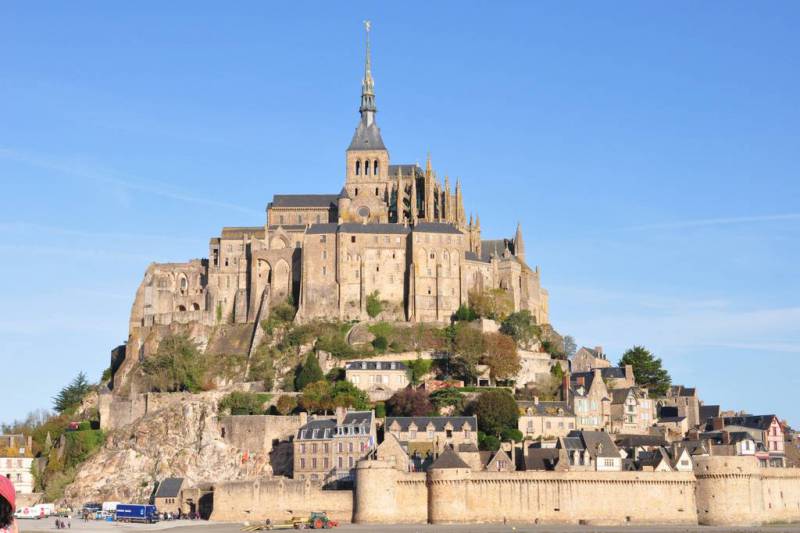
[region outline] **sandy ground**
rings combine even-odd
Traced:
[[[343,533],[347,532],[404,533],[591,533],[800,533],[800,524],[768,526],[756,528],[739,527],[673,526],[640,526],[632,525],[619,527],[531,525],[518,524],[514,525],[488,525],[484,524],[436,526],[432,525],[354,525],[348,524],[340,527]],[[72,527],[63,533],[127,533],[170,530],[169,533],[239,533],[244,525],[241,524],[195,521],[169,521],[150,525],[144,524],[127,524],[95,521],[85,522],[73,520]],[[21,533],[48,531],[56,531],[54,518],[38,520],[20,520],[18,524]]]

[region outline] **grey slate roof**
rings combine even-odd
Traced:
[[[517,401],[518,405],[526,410],[531,409],[534,415],[561,416],[570,417],[575,415],[569,403],[558,401],[540,401],[538,405],[530,401]],[[558,413],[560,409],[562,412]]]
[[[458,416],[452,417],[440,416],[438,417],[386,417],[385,427],[390,428],[394,422],[397,422],[401,431],[407,431],[412,422],[416,425],[419,431],[424,431],[430,422],[437,432],[444,431],[448,421],[456,431],[461,429],[465,423],[469,423],[472,431],[477,431],[477,416]]]
[[[336,233],[338,229],[338,223],[321,223],[319,224],[312,224],[305,233],[310,234],[325,234]]]
[[[339,194],[291,194],[289,195],[273,195],[273,201],[269,203],[269,207],[282,208],[294,208],[298,207],[309,208],[327,208],[336,207]]]
[[[466,260],[475,261],[481,261],[481,258],[474,252],[470,251],[466,251],[465,254],[465,258]]]
[[[775,415],[769,414],[771,415],[756,415],[732,417],[724,417],[723,420],[725,426],[736,426],[762,430],[766,430],[771,426],[772,422],[775,418]]]
[[[484,261],[489,261],[492,255],[498,256],[498,257],[502,255],[506,248],[506,244],[508,244],[508,249],[512,250],[512,242],[508,239],[500,239],[496,240],[481,240],[481,259]]]
[[[394,177],[398,175],[400,170],[402,170],[402,175],[405,177],[410,177],[413,173],[422,174],[422,169],[418,165],[414,164],[396,164],[394,165],[389,165],[388,175]]]
[[[394,370],[403,371],[407,370],[407,366],[403,362],[397,361],[349,361],[346,365],[346,370]]]
[[[617,445],[622,448],[645,447],[667,446],[667,441],[662,436],[650,435],[626,434],[616,434],[614,438]]]
[[[558,449],[552,448],[537,448],[529,447],[527,457],[525,457],[525,469],[532,471],[553,471],[559,460],[559,453]]]
[[[619,450],[610,437],[608,433],[601,431],[589,431],[573,430],[563,440],[568,450],[576,449],[581,450],[586,449],[592,458],[620,458]]]
[[[430,469],[456,469],[454,468],[470,469],[469,465],[461,459],[453,449],[447,446],[445,449],[433,463],[430,467]]]
[[[571,373],[571,386],[577,387],[579,378],[583,378],[585,388],[590,390],[594,377],[594,371],[587,372],[581,372]],[[603,378],[608,379],[625,379],[625,369],[620,367],[608,367],[599,369]]]
[[[701,405],[699,409],[699,414],[700,422],[703,423],[707,421],[710,418],[719,417],[721,409],[719,405]]]
[[[358,124],[350,144],[347,150],[352,151],[381,150],[386,150],[385,146],[381,137],[380,130],[374,121],[368,126],[362,119]]]
[[[382,234],[408,234],[411,229],[402,224],[382,223],[365,224],[355,223],[344,223],[339,226],[339,231],[343,233],[347,233]]]
[[[419,222],[413,226],[413,232],[432,233],[455,234],[461,235],[461,231],[451,224],[447,223],[427,222]]]
[[[165,478],[159,485],[154,498],[177,498],[180,492],[184,479],[182,478]]]
[[[278,229],[282,229],[288,232],[292,232],[303,231],[306,229],[306,225],[302,224],[279,224],[275,225],[269,225],[269,229],[273,231]]]
[[[346,437],[355,434],[367,435],[371,432],[373,414],[372,411],[348,411],[345,415],[341,424],[337,424],[336,419],[318,419],[310,421],[299,429],[297,435],[297,440],[306,440],[329,439],[337,436],[337,429],[341,429]]]

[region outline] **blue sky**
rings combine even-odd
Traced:
[[[662,357],[677,383],[697,386],[704,401],[756,413],[774,412],[800,425],[795,391],[800,383],[800,126],[800,36],[800,5],[795,2],[558,2],[250,3],[227,5],[200,2],[52,3],[25,1],[0,5],[0,181],[3,191],[0,215],[0,357],[3,379],[0,421],[49,405],[51,396],[81,369],[96,379],[109,362],[109,349],[125,340],[132,297],[148,263],[207,256],[207,241],[225,225],[262,225],[265,206],[274,193],[337,192],[343,183],[344,152],[356,124],[363,56],[362,19],[372,18],[378,122],[394,163],[423,162],[429,150],[438,173],[462,178],[467,210],[480,213],[485,238],[511,236],[518,219],[524,226],[528,261],[541,266],[543,283],[550,290],[552,323],[587,346],[603,345],[614,360],[631,345],[643,344]]]

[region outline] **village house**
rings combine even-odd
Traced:
[[[569,375],[569,391],[566,395],[567,401],[571,401],[572,409],[576,417],[576,429],[595,430],[604,430],[610,428],[610,410],[611,404],[610,395],[603,378],[601,369],[595,369],[593,372],[575,374]]]
[[[686,417],[688,427],[691,428],[695,427],[702,422],[700,409],[701,403],[698,396],[696,388],[685,387],[681,385],[674,385],[669,388],[665,396],[658,400],[659,419],[665,417],[661,413],[662,408],[674,407],[678,411],[673,415],[669,417]]]
[[[611,390],[611,431],[615,433],[624,433],[628,434],[647,433],[655,421],[655,402],[649,398],[647,390],[637,387],[622,389]]]
[[[569,432],[568,436],[559,438],[555,450],[564,450],[569,464],[568,471],[621,471],[623,455],[614,443],[608,433],[601,431],[576,431]]]
[[[570,405],[566,402],[540,401],[536,396],[532,402],[517,402],[520,407],[521,414],[518,419],[518,429],[526,439],[552,439],[565,436],[571,431],[577,428],[576,417]]]
[[[603,351],[602,346],[596,346],[594,349],[585,347],[581,347],[573,356],[571,362],[571,371],[575,373],[590,372],[596,368],[607,368],[613,366],[607,358]]]
[[[7,435],[0,435],[0,474],[6,477],[12,481],[18,493],[27,494],[32,493],[34,488],[34,480],[31,469],[33,463],[32,440],[30,436],[26,437],[21,434],[11,434]]]
[[[373,411],[348,411],[338,408],[336,418],[321,418],[313,419],[299,429],[293,444],[294,479],[308,479],[326,484],[347,482],[351,481],[356,462],[364,457],[377,445],[376,422]]]
[[[683,439],[686,435],[690,428],[687,416],[678,416],[678,408],[670,406],[660,407],[660,410],[657,406],[658,416],[654,426],[663,434],[666,439],[670,441]]]
[[[473,416],[435,416],[433,417],[387,417],[384,426],[385,434],[392,434],[404,447],[409,455],[415,454],[424,456],[428,454],[436,455],[441,454],[446,447],[457,447],[463,444],[471,444],[477,447],[477,418]]]
[[[348,361],[345,370],[346,380],[361,390],[366,391],[372,401],[386,400],[396,391],[409,385],[407,365],[398,361]]]
[[[748,433],[756,443],[760,443],[762,448],[754,453],[762,467],[785,467],[785,442],[782,424],[775,415],[769,415],[753,415],[726,417],[719,417],[711,419],[710,426],[710,431],[744,432]]]

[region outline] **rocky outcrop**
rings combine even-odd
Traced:
[[[171,402],[131,424],[110,432],[103,448],[80,466],[73,483],[66,488],[65,499],[71,504],[81,504],[87,501],[119,501],[140,502],[148,500],[157,482],[169,477],[183,477],[187,487],[203,482],[214,482],[238,480],[272,474],[268,454],[247,454],[223,441],[217,419],[217,404],[220,393],[206,393],[198,395],[176,394]]]

